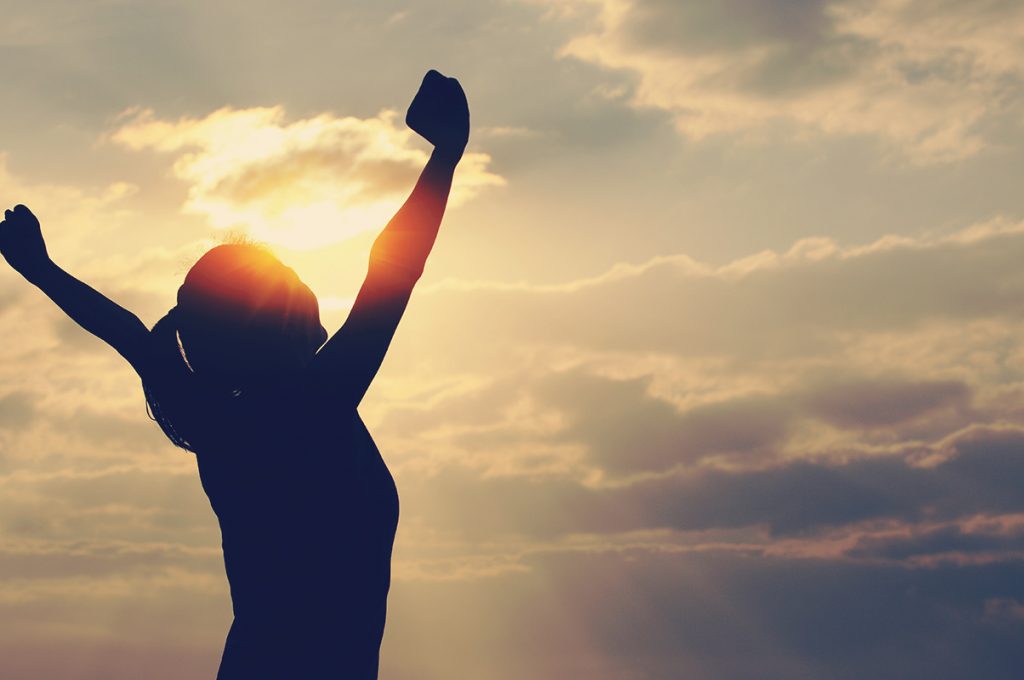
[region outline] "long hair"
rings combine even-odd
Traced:
[[[151,336],[154,348],[155,370],[184,372],[190,370],[184,357],[178,336],[177,319],[177,307],[174,307],[151,328]],[[174,445],[188,451],[195,452],[193,446],[175,425],[151,384],[144,379],[143,388],[149,417],[156,422],[167,437]]]
[[[201,392],[209,396],[228,398],[239,393],[277,362],[292,370],[289,356],[310,359],[328,336],[319,319],[319,309],[315,295],[296,275],[265,248],[251,243],[230,243],[213,247],[191,267],[177,293],[177,304],[151,330],[157,371],[170,371],[178,376],[174,383],[183,386],[191,394],[161,395],[160,390],[144,383],[148,411],[173,444],[193,452],[195,443],[187,436],[193,424],[181,421],[188,404],[162,403],[162,398],[193,400]]]

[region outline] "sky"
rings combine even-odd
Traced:
[[[436,2],[5,0],[0,28],[0,201],[27,204],[40,218],[52,258],[153,325],[171,305],[185,271],[209,246],[241,234],[265,243],[312,286],[329,329],[341,325],[362,278],[371,241],[410,189],[430,149],[403,125],[404,112],[427,68],[459,78],[470,100],[473,130],[441,235],[381,373],[359,409],[397,480],[402,505],[381,667],[383,680],[901,678],[1012,678],[1024,662],[1024,214],[1024,7],[1014,0],[559,0],[443,0]],[[201,489],[192,455],[173,448],[148,418],[138,378],[114,353],[63,317],[42,295],[8,269],[0,271],[0,672],[4,679],[213,678],[231,615],[216,520]]]

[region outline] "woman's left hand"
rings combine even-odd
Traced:
[[[5,210],[5,220],[0,223],[0,253],[14,269],[27,278],[44,268],[50,261],[38,219],[26,206],[18,204],[11,210]]]

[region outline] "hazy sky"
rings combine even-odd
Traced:
[[[0,201],[27,204],[40,216],[52,257],[153,324],[171,305],[184,271],[206,248],[234,232],[268,242],[319,294],[328,326],[340,325],[361,279],[371,240],[410,189],[429,148],[403,127],[404,110],[428,67],[459,77],[469,97],[474,131],[441,237],[380,376],[360,408],[398,482],[402,506],[381,675],[383,680],[859,678],[1012,678],[1024,663],[1024,4],[1013,0],[721,0],[451,0],[436,2],[4,1],[0,23]],[[0,678],[212,678],[231,616],[217,527],[189,455],[173,448],[147,418],[137,377],[117,356],[70,322],[10,270],[0,271]]]

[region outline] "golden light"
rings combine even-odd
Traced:
[[[395,110],[385,110],[373,118],[337,117],[327,114],[286,123],[283,107],[219,110],[200,118],[185,118],[174,121],[161,120],[150,110],[133,110],[122,115],[127,120],[107,138],[125,148],[175,154],[171,172],[188,187],[183,210],[205,217],[215,229],[240,231],[257,240],[295,250],[310,249],[344,241],[361,232],[381,230],[410,191],[429,155]],[[488,170],[489,155],[469,152],[464,159],[452,194],[452,204],[462,203],[484,187],[504,185],[504,179]]]

